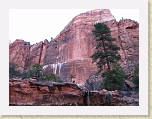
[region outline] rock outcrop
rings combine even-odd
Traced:
[[[109,105],[114,106],[138,106],[139,104],[139,95],[136,93],[132,92],[128,92],[122,91],[123,92],[113,91],[108,91],[104,89],[100,91],[92,91],[88,92],[87,90],[81,88],[75,84],[71,83],[59,83],[45,82],[41,82],[26,80],[14,79],[10,79],[9,82],[9,105],[20,106],[24,106],[22,105],[29,106],[27,105],[34,106],[86,106],[84,105],[93,106],[105,106]]]
[[[122,19],[118,23],[108,9],[97,9],[99,10],[94,10],[83,13],[73,18],[71,22],[63,29],[57,37],[50,42],[46,41],[30,46],[27,42],[17,40],[10,45],[10,55],[9,57],[11,62],[17,63],[20,67],[20,69],[25,70],[30,67],[35,63],[40,63],[43,65],[44,73],[45,74],[52,72],[61,77],[61,79],[66,81],[69,80],[69,75],[76,75],[76,78],[74,79],[78,84],[83,85],[85,81],[89,78],[89,76],[96,73],[97,69],[96,64],[93,64],[90,56],[95,52],[96,42],[94,39],[94,35],[91,33],[94,28],[94,24],[98,22],[103,22],[108,25],[111,31],[111,36],[116,39],[115,43],[121,48],[119,52],[122,58],[120,62],[121,65],[127,73],[131,76],[135,66],[138,66],[139,62],[139,24],[133,20],[127,19]]]
[[[14,63],[18,64],[19,67],[18,68],[19,70],[24,71],[26,66],[27,60],[29,54],[30,44],[29,42],[26,42],[22,40],[17,40],[15,41],[9,45],[9,60],[10,62],[14,62]]]
[[[36,63],[39,63],[43,65],[45,54],[46,56],[46,49],[49,43],[47,40],[43,40],[45,41],[43,43],[42,41],[36,44],[32,45],[30,45],[30,42],[27,42],[23,40],[18,40],[18,39],[16,40],[12,43],[9,45],[9,61],[18,64],[18,69],[22,71],[22,72],[31,67]]]
[[[120,46],[121,50],[120,51],[122,52],[120,52],[122,60],[121,62],[123,66],[124,70],[126,70],[127,74],[128,73],[131,77],[134,69],[134,67],[135,67],[139,65],[139,25],[138,23],[134,21],[129,19],[124,19],[126,20],[120,20],[118,23],[118,30],[119,34],[118,35],[118,39]]]
[[[68,104],[83,105],[83,94],[84,96],[82,89],[77,86],[76,84],[70,83],[61,83],[43,82],[37,82],[28,80],[10,79],[9,82],[9,101],[10,105],[64,105]]]

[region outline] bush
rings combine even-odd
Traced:
[[[37,63],[33,65],[32,68],[29,69],[22,74],[22,78],[25,79],[23,78],[28,78],[35,77],[39,79],[43,74],[42,65],[41,67],[40,63]]]
[[[43,72],[43,68],[42,70],[43,67],[39,64],[41,63],[38,63],[34,64],[32,68],[31,73],[35,75],[35,77],[39,78],[42,74]]]
[[[76,76],[71,74],[70,76],[69,74],[69,78],[71,82],[76,82],[71,79],[77,78],[76,77]]]
[[[11,78],[15,76],[20,76],[21,74],[19,70],[17,70],[18,65],[12,62],[9,62],[9,78]]]
[[[46,79],[47,81],[46,76],[42,76],[44,75],[40,76],[39,80],[45,81]]]
[[[122,68],[119,64],[114,64],[112,69],[110,70],[108,70],[102,74],[103,78],[104,78],[102,84],[101,82],[101,87],[102,85],[105,89],[110,90],[122,90],[124,85],[124,80],[128,78],[128,77],[125,73]]]
[[[57,77],[57,78],[56,82],[63,83],[61,82],[65,82],[59,78],[61,77]]]
[[[46,80],[50,80],[55,81],[57,80],[57,76],[55,74],[51,73],[47,75],[46,76]]]
[[[139,91],[139,67],[135,67],[135,69],[133,75],[133,80],[132,80],[135,85],[135,89],[138,93]]]
[[[22,79],[29,78],[30,78],[29,72],[28,71],[24,71],[22,74]]]

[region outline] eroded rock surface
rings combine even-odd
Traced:
[[[9,98],[10,105],[63,105],[71,103],[72,104],[78,104],[82,105],[83,103],[83,94],[82,89],[81,89],[75,84],[69,83],[65,83],[61,84],[61,83],[41,82],[37,82],[26,80],[16,80],[10,79],[9,84],[9,93],[10,97]]]
[[[45,67],[46,71],[56,70],[55,71],[56,74],[61,76],[62,77],[69,78],[67,77],[71,74],[77,75],[75,79],[77,83],[82,84],[86,81],[90,75],[96,73],[97,69],[96,64],[92,64],[92,59],[89,57],[95,52],[96,42],[94,39],[94,34],[93,36],[92,31],[94,28],[94,24],[98,22],[104,22],[110,28],[111,32],[111,36],[116,39],[115,44],[120,47],[120,51],[119,52],[122,58],[120,62],[121,65],[124,69],[127,74],[132,75],[135,66],[138,66],[139,60],[139,24],[136,22],[132,20],[127,19],[123,19],[118,22],[115,19],[111,14],[109,10],[102,9],[104,10],[95,10],[84,13],[79,15],[72,19],[72,20],[56,38],[52,41],[48,47],[46,56],[44,62]],[[63,65],[61,67],[56,65],[58,64],[58,63]],[[50,65],[50,67],[46,66]],[[59,70],[58,72],[56,71]]]
[[[49,43],[47,40],[46,41],[45,39],[43,43],[42,41],[36,44],[32,45],[30,45],[30,43],[23,40],[18,40],[18,39],[16,40],[12,43],[9,45],[9,62],[13,62],[17,64],[18,65],[18,69],[22,71],[22,72],[27,69],[31,67],[36,63],[39,63],[43,65],[45,54],[46,56],[46,49]]]
[[[134,67],[139,65],[139,24],[136,22],[132,20],[128,19],[123,19],[125,20],[120,20],[118,24],[118,29],[119,33],[118,35],[118,39],[120,43],[121,53],[120,52],[122,59],[122,61],[121,61],[124,68],[128,74],[132,75],[134,68]]]
[[[22,40],[17,40],[15,41],[9,45],[9,60],[10,62],[14,62],[14,63],[18,64],[19,67],[18,68],[19,70],[24,71],[24,70],[26,66],[27,56],[28,58],[30,47],[30,43],[28,42],[26,42]]]
[[[9,105],[20,106],[24,105],[39,106],[66,106],[71,106],[69,105],[76,106],[100,106],[105,106],[109,105],[114,106],[121,106],[119,105],[126,106],[138,106],[139,104],[139,96],[138,94],[133,92],[131,93],[123,91],[122,92],[116,91],[108,91],[104,89],[99,91],[91,91],[89,92],[85,89],[80,88],[79,86],[73,83],[58,83],[34,81],[26,80],[14,79],[10,79],[9,82]]]

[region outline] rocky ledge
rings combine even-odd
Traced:
[[[33,81],[26,79],[27,80],[14,79],[10,79],[9,82],[9,105],[12,106],[86,106],[84,105],[93,106],[139,106],[139,97],[138,93],[132,92],[120,91],[114,90],[116,91],[108,91],[104,89],[99,91],[88,91],[85,89],[73,83],[63,82],[65,83],[60,83],[45,81]]]

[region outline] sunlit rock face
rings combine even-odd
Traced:
[[[24,70],[26,66],[27,56],[28,58],[30,47],[30,43],[28,42],[26,42],[22,40],[15,40],[14,42],[9,45],[9,62],[13,62],[17,64],[18,64],[19,67],[17,68],[21,71],[25,71]]]
[[[98,22],[102,22],[106,21],[115,20],[115,19],[108,9],[102,9],[100,10],[95,10],[80,14],[72,19],[72,20],[49,45],[48,49],[47,50],[46,56],[44,60],[45,67],[49,64],[54,64],[55,68],[54,67],[52,68],[60,71],[55,71],[55,73],[56,73],[62,77],[62,79],[67,80],[69,75],[76,75],[75,81],[78,83],[83,84],[88,77],[92,74],[96,73],[97,69],[96,65],[92,64],[92,60],[90,57],[95,51],[96,43],[94,39],[93,41],[94,35],[93,37],[92,31],[94,27],[94,24]],[[56,63],[63,63],[61,69],[60,66],[56,68],[57,67]],[[46,68],[46,72],[51,71],[51,69],[50,69],[52,66]]]
[[[27,42],[23,40],[18,40],[18,39],[16,40],[12,43],[9,45],[9,62],[13,62],[17,64],[18,65],[18,69],[22,71],[22,72],[27,69],[31,67],[36,63],[39,63],[43,65],[45,54],[46,56],[46,49],[49,43],[47,40],[43,40],[45,41],[43,43],[42,41],[33,45],[30,45],[30,42]]]
[[[25,70],[31,67],[34,63],[38,63],[43,64],[44,74],[53,73],[61,77],[61,80],[69,81],[69,75],[75,75],[74,79],[76,83],[80,85],[84,85],[84,83],[89,77],[91,75],[96,73],[98,69],[95,63],[92,63],[92,59],[89,57],[95,52],[96,42],[92,31],[94,28],[94,24],[98,22],[104,22],[110,28],[111,32],[111,36],[116,39],[115,44],[119,46],[120,48],[121,61],[120,62],[121,66],[124,68],[125,72],[131,75],[133,71],[135,66],[138,66],[139,62],[139,24],[133,20],[127,19],[122,19],[118,23],[108,9],[99,9],[95,10],[89,11],[88,12],[80,14],[73,18],[69,23],[56,37],[56,38],[49,42],[46,40],[42,42],[32,45],[22,40],[18,40],[12,43],[9,47],[9,58],[10,62],[13,62],[19,65],[20,70]]]
[[[54,69],[57,70],[54,72],[63,78],[61,79],[67,80],[69,75],[71,74],[76,75],[75,81],[80,84],[84,84],[85,80],[91,75],[97,72],[97,69],[96,64],[92,64],[92,59],[89,57],[95,52],[96,42],[94,39],[94,34],[93,36],[92,31],[94,28],[94,24],[98,22],[104,22],[110,28],[111,32],[111,36],[116,39],[115,44],[119,46],[120,47],[120,51],[119,52],[122,58],[120,62],[121,65],[124,69],[126,73],[131,74],[133,73],[134,67],[138,65],[139,61],[139,45],[138,47],[139,41],[139,24],[136,22],[132,20],[127,19],[123,19],[118,22],[116,21],[114,17],[110,12],[109,10],[105,9],[97,9],[99,10],[95,10],[80,14],[72,19],[66,27],[60,33],[49,45],[47,49],[47,52],[44,61],[44,65],[45,65],[47,73]],[[49,67],[46,67],[50,64],[50,65],[53,65]],[[59,64],[63,64],[61,65],[59,67]],[[136,44],[136,48],[135,45],[132,44]]]
[[[139,65],[139,23],[136,22],[132,20],[128,19],[123,19],[125,20],[120,20],[118,23],[118,29],[119,35],[118,33],[118,38],[120,45],[121,51],[120,49],[121,53],[120,52],[122,59],[122,61],[121,62],[123,66],[125,71],[131,76],[135,67]]]

